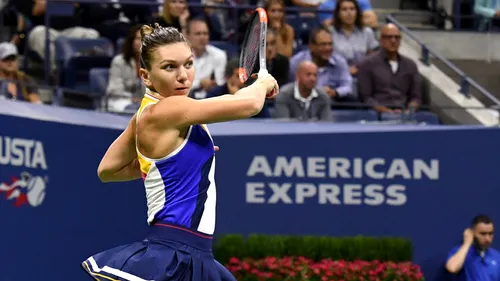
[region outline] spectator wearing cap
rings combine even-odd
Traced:
[[[23,72],[19,71],[18,62],[18,51],[16,46],[9,42],[0,43],[0,78],[1,80],[0,95],[8,99],[25,101],[35,103],[40,103],[40,100],[37,88],[33,86],[34,84],[33,80]]]

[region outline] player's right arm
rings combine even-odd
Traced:
[[[135,146],[136,118],[135,114],[131,119],[127,127],[124,131],[110,146],[103,157],[98,168],[98,177],[103,182],[117,182],[134,180],[141,178],[141,173],[136,151]]]
[[[249,118],[259,113],[262,109],[267,95],[276,89],[274,96],[278,91],[278,85],[275,79],[271,75],[267,74],[259,78],[251,85],[241,89],[233,95],[227,95],[199,100],[188,98],[184,96],[171,96],[161,101],[152,109],[147,121],[162,127],[166,126],[180,128],[196,124],[207,124]]]

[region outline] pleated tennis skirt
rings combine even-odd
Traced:
[[[174,225],[161,223],[151,226],[150,232],[145,240],[113,248],[94,255],[82,262],[81,266],[90,276],[99,281],[168,281],[172,280],[193,281],[237,281],[227,269],[214,259],[212,252],[212,237]]]

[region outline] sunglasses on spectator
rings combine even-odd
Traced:
[[[385,39],[394,39],[399,40],[401,39],[401,35],[382,35],[382,38]]]

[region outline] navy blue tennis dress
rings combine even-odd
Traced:
[[[227,269],[215,260],[212,254],[212,236],[214,232],[216,211],[216,189],[214,177],[215,169],[214,144],[206,126],[192,125],[189,129],[185,140],[180,147],[165,157],[158,159],[151,159],[144,156],[137,150],[138,157],[145,185],[148,210],[148,222],[151,230],[144,241],[121,246],[93,255],[83,262],[81,267],[96,280],[105,281],[121,280],[126,281],[163,281],[172,280],[215,281],[236,280]],[[145,107],[160,101],[147,92],[136,115],[138,120]]]

